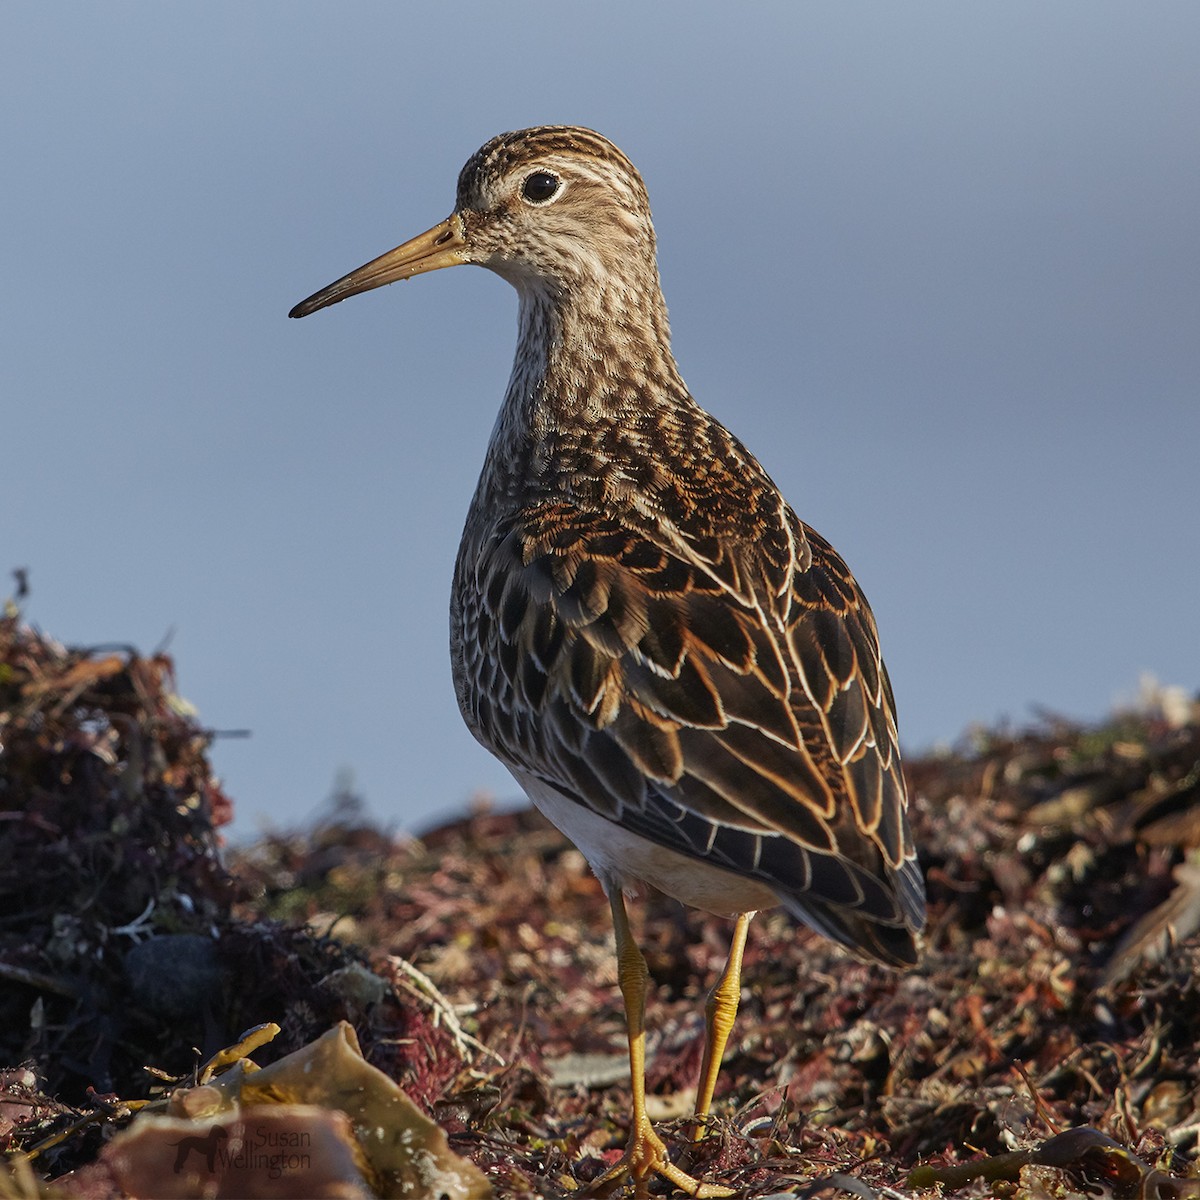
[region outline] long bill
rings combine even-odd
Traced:
[[[467,262],[465,237],[461,218],[454,213],[447,220],[358,268],[299,303],[289,313],[289,317],[300,318],[359,293],[417,275]]]

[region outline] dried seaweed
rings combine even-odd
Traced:
[[[278,1052],[292,1051],[341,1020],[352,1021],[367,1059],[398,1081],[505,1196],[578,1196],[620,1153],[629,1106],[623,1030],[606,901],[581,856],[532,811],[477,811],[413,838],[381,829],[347,799],[314,829],[275,834],[223,857],[214,831],[228,805],[206,762],[210,735],[174,697],[171,664],[162,656],[63,649],[7,616],[0,624],[0,1066],[0,1146],[24,1148],[91,1112],[110,1113],[37,1162],[50,1175],[90,1160],[118,1122],[116,1105],[166,1086],[146,1066],[179,1080],[246,1026],[273,1019],[284,1027]],[[976,731],[957,748],[908,763],[914,820],[930,891],[930,923],[921,967],[904,975],[861,964],[774,912],[756,919],[746,953],[743,1004],[722,1075],[709,1138],[685,1146],[705,992],[719,972],[730,927],[650,892],[633,909],[655,985],[648,1008],[650,1103],[691,1170],[748,1195],[915,1195],[954,1188],[957,1194],[1191,1195],[1200,1119],[1200,944],[1194,895],[1200,835],[1200,724],[1196,705],[1173,694],[1091,727],[1045,716],[1033,729]],[[219,981],[210,1004],[179,1017],[179,988],[154,995],[159,978],[187,972]],[[1013,1153],[1019,1175],[1009,1184],[966,1166]],[[1070,1161],[1052,1139],[1081,1126],[1095,1132],[1080,1154]]]
[[[0,1131],[0,1152],[39,1150],[39,1166],[53,1175],[87,1162],[136,1105],[197,1074],[205,1060],[248,1027],[276,1019],[283,1027],[268,1056],[293,1052],[343,1020],[354,1023],[373,1061],[427,1107],[464,1067],[455,1039],[426,1011],[368,968],[363,954],[312,930],[234,912],[234,901],[250,893],[223,864],[218,827],[229,819],[231,804],[211,770],[207,752],[214,736],[175,693],[173,664],[165,654],[145,658],[132,649],[69,649],[22,623],[12,605],[0,618],[0,1069]]]

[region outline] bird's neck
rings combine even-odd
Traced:
[[[670,349],[670,334],[666,306],[655,277],[653,288],[635,287],[616,277],[602,285],[562,290],[532,287],[521,289],[518,340],[512,375],[493,437],[492,457],[506,461],[514,471],[553,448],[579,443],[581,449],[600,438],[618,454],[622,435],[662,418],[680,406],[693,406]]]

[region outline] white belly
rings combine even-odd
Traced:
[[[645,882],[688,905],[716,915],[725,916],[771,908],[780,901],[767,885],[665,848],[589,811],[586,807],[566,797],[552,787],[520,771],[510,768],[515,778],[538,809],[576,845],[586,859],[608,893],[616,886],[632,893],[637,882]]]

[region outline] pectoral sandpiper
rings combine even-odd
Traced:
[[[737,917],[729,961],[706,1006],[707,1034],[695,1112],[705,1118],[739,999],[742,950],[753,911],[776,905],[864,957],[899,966],[915,963],[925,895],[907,820],[893,700],[871,612],[851,573],[828,543],[798,519],[756,459],[689,395],[672,356],[647,192],[638,171],[610,141],[582,127],[548,126],[499,135],[476,152],[459,175],[456,208],[447,220],[323,289],[291,310],[299,318],[364,290],[465,262],[488,267],[515,285],[520,301],[516,360],[465,526],[453,581],[450,652],[458,703],[472,733],[506,764],[531,799],[586,855],[611,901],[632,1073],[632,1128],[625,1156],[600,1182],[631,1177],[639,1194],[657,1173],[691,1196],[727,1195],[729,1189],[702,1183],[673,1163],[646,1115],[644,1086],[645,962],[629,928],[624,897],[644,881],[700,910]]]

